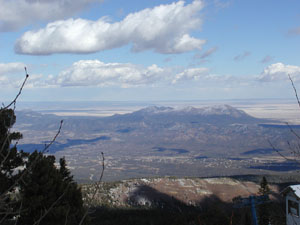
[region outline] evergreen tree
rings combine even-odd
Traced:
[[[264,175],[260,183],[259,194],[262,195],[268,195],[270,193],[270,189],[266,178]]]
[[[13,212],[15,211],[14,208],[18,203],[17,199],[12,200],[12,199],[8,194],[14,193],[17,187],[17,181],[21,173],[16,172],[17,168],[24,165],[24,159],[28,154],[21,151],[17,151],[16,145],[11,147],[12,141],[16,141],[22,138],[22,135],[18,132],[10,132],[10,129],[16,121],[16,117],[13,109],[2,109],[1,107],[0,112],[0,221],[5,218],[9,218],[14,215]],[[8,211],[11,214],[8,217]]]
[[[270,213],[269,208],[270,208],[268,203],[265,203],[258,206],[258,217],[259,225],[269,225],[270,219]],[[262,195],[267,195],[271,192],[270,191],[269,185],[265,176],[264,175],[260,183],[259,194]]]
[[[56,168],[55,163],[55,156],[46,156],[36,151],[30,155],[27,163],[28,171],[29,170],[24,179],[24,182],[21,186],[21,195],[24,210],[21,214],[18,223],[24,225],[35,224],[38,220],[40,225],[69,224],[71,225],[79,223],[85,212],[83,205],[82,194],[80,189],[74,181],[68,169],[67,170],[65,159],[60,159],[60,169]]]
[[[16,121],[16,117],[13,109],[0,109],[0,223],[8,224],[14,217],[18,219],[17,224],[31,225],[36,223],[49,225],[60,224],[79,224],[85,212],[83,203],[81,190],[74,181],[70,172],[67,168],[65,158],[60,159],[60,168],[55,167],[55,156],[46,156],[41,153],[36,151],[31,154],[25,153],[22,151],[18,151],[16,145],[12,146],[12,141],[16,141],[22,138],[22,134],[18,132],[9,132]],[[89,220],[86,219],[84,225]]]
[[[12,146],[13,142],[22,138],[22,134],[18,132],[9,132],[16,121],[14,108],[17,100],[29,76],[25,67],[26,77],[18,93],[13,101],[5,107],[0,109],[0,224],[22,224],[26,225],[39,224],[55,225],[66,224],[79,224],[86,212],[83,206],[82,194],[80,189],[74,181],[69,170],[67,168],[65,158],[60,159],[60,168],[55,167],[55,156],[46,156],[41,153],[36,151],[31,154],[25,153],[22,151],[18,151],[16,145]],[[87,218],[85,220],[83,224],[87,224]]]

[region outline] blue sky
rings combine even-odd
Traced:
[[[27,67],[30,78],[25,87],[21,98],[25,101],[83,101],[87,100],[126,101],[189,100],[219,99],[288,98],[293,97],[293,91],[288,80],[289,73],[300,90],[300,2],[296,0],[206,0],[182,1],[160,0],[143,1],[133,0],[124,1],[118,0],[16,0],[12,1],[0,0],[0,81],[2,101],[7,101],[15,95],[24,77],[24,66]]]

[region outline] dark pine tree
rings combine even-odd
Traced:
[[[259,225],[269,225],[270,219],[270,206],[268,203],[264,203],[258,206],[258,217]],[[269,185],[265,176],[264,175],[260,183],[259,194],[262,195],[267,195],[271,192],[270,191]]]
[[[60,159],[60,168],[58,169],[55,165],[55,156],[46,156],[36,151],[30,155],[27,164],[29,170],[24,179],[24,182],[21,186],[21,195],[24,210],[21,214],[18,223],[24,225],[35,224],[38,220],[40,225],[69,224],[67,225],[79,224],[85,212],[83,204],[81,189],[78,187],[66,166],[65,158]]]
[[[17,168],[24,165],[24,158],[28,155],[22,151],[18,152],[16,146],[12,146],[12,141],[16,141],[22,138],[22,135],[18,132],[10,132],[10,129],[16,121],[16,117],[13,109],[0,109],[0,222],[4,217],[8,219],[15,214],[13,213],[18,204],[16,198],[12,199],[8,194],[14,193],[17,187],[17,183],[20,173],[16,171]],[[7,216],[9,212],[11,216]]]
[[[259,194],[262,195],[268,195],[270,192],[270,190],[268,182],[265,176],[264,175],[260,183]]]

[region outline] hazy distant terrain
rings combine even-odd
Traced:
[[[64,119],[63,130],[56,142],[49,151],[59,157],[65,156],[77,179],[97,179],[101,170],[101,152],[105,153],[105,180],[117,180],[127,178],[157,176],[210,176],[255,173],[274,173],[280,171],[291,171],[298,169],[298,165],[285,162],[276,151],[280,151],[283,154],[289,154],[287,143],[288,140],[293,146],[295,139],[288,126],[278,119],[274,120],[257,118],[251,116],[244,111],[228,105],[215,105],[217,106],[194,107],[178,107],[150,106],[131,112],[102,117],[88,116],[63,116],[23,110],[17,112],[17,122],[15,129],[23,133],[24,137],[19,143],[19,148],[29,151],[35,149],[42,150],[44,145],[53,137],[59,125],[59,120]],[[293,128],[296,132],[300,127],[294,124]],[[271,147],[269,142],[276,146],[276,150]]]

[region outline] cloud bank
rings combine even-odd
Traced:
[[[300,81],[300,67],[298,66],[290,65],[286,65],[282,63],[277,63],[273,64],[269,65],[271,66],[266,67],[258,78],[259,81],[268,82],[277,81],[281,81],[288,80],[288,75],[290,75],[293,80],[296,81]]]
[[[271,64],[264,69],[260,75],[254,76],[238,76],[213,74],[210,68],[200,67],[181,69],[174,67],[160,67],[155,64],[149,66],[145,66],[129,63],[107,63],[97,60],[81,60],[74,63],[67,68],[61,71],[56,75],[31,74],[26,86],[31,88],[64,87],[119,87],[123,88],[136,87],[149,87],[153,86],[165,88],[170,87],[170,85],[179,85],[185,82],[199,86],[216,87],[233,87],[240,86],[247,87],[255,86],[262,82],[284,82],[288,81],[288,73],[295,82],[300,81],[300,66],[290,65],[286,65],[282,63]],[[23,72],[21,77],[19,72],[24,70],[24,63],[15,62],[13,63],[0,63],[0,76],[1,86],[18,86],[23,80]]]
[[[213,75],[208,68],[201,67],[184,69],[182,72],[178,72],[176,68],[162,68],[154,64],[150,66],[146,67],[139,65],[128,63],[105,63],[98,60],[80,60],[80,61],[73,63],[73,65],[59,73],[59,75],[55,77],[51,77],[45,82],[49,85],[53,85],[65,87],[68,86],[101,86],[99,87],[116,86],[125,88],[129,87],[146,86],[154,86],[158,84],[161,84],[166,87],[172,84],[174,85],[181,82],[202,82],[203,84],[212,82],[216,84],[217,82],[222,83],[226,83],[234,82],[234,78],[230,76],[225,76]]]
[[[87,6],[92,2],[100,2],[100,0],[12,0],[0,0],[0,4],[1,8],[0,13],[0,32],[15,31],[25,26],[38,21],[49,21],[53,20],[62,19],[75,14],[80,11]]]
[[[12,63],[0,63],[0,77],[3,76],[8,75],[12,73],[23,71],[24,71],[25,64],[23,63],[18,62],[14,62]]]
[[[80,60],[67,69],[61,72],[58,76],[48,81],[53,84],[61,86],[115,86],[113,85],[124,87],[147,85],[152,84],[159,81],[163,79],[167,72],[166,70],[155,65],[144,67],[128,63],[105,63],[98,60]]]
[[[20,84],[19,79],[15,79],[15,74],[21,74],[24,76],[24,70],[25,64],[20,62],[13,62],[9,63],[0,63],[0,86],[3,87],[15,87]],[[24,81],[24,77],[22,78]]]
[[[132,43],[132,51],[139,52],[149,50],[164,54],[170,54],[181,53],[191,51],[196,49],[200,50],[206,41],[190,36],[189,32],[200,28],[202,21],[198,15],[204,4],[200,0],[196,0],[190,4],[185,5],[183,0],[178,2],[166,5],[161,5],[150,9],[148,8],[138,12],[129,14],[121,22],[110,23],[107,18],[101,18],[96,21],[81,19],[74,19],[62,20],[50,23],[45,28],[35,31],[29,31],[24,33],[17,41],[15,45],[15,52],[20,54],[43,55],[47,55],[57,53],[91,53],[121,47]]]

